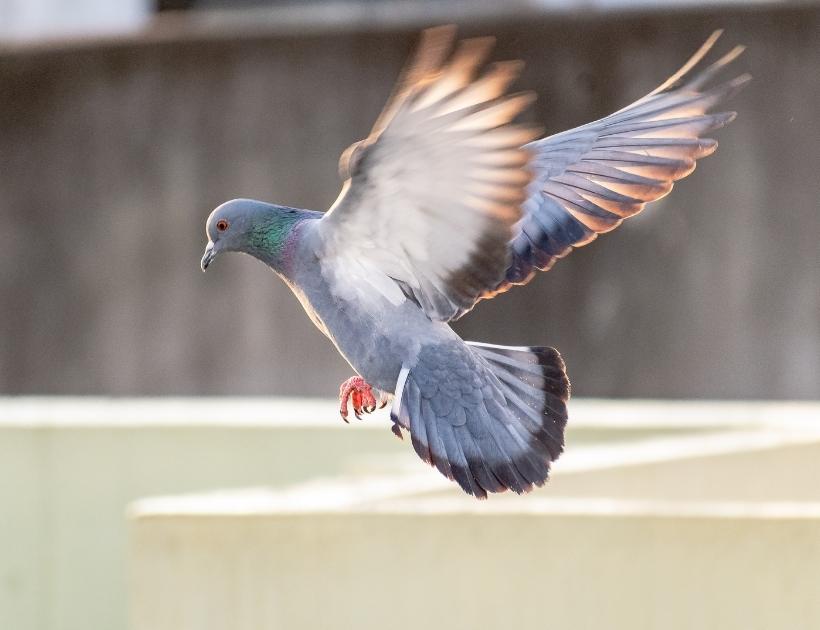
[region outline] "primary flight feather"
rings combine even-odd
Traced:
[[[488,37],[454,43],[453,27],[426,30],[417,51],[368,137],[346,149],[339,163],[345,185],[326,214],[243,199],[228,201],[213,211],[205,224],[208,242],[201,264],[204,271],[219,253],[231,250],[250,254],[271,267],[292,289],[317,327],[330,339],[357,374],[340,387],[340,412],[346,420],[349,399],[357,416],[392,402],[393,432],[408,431],[417,454],[476,498],[509,489],[521,494],[545,483],[551,464],[563,451],[570,388],[562,358],[554,348],[501,346],[462,341],[446,323],[470,311],[478,301],[528,281],[536,270],[547,270],[559,258],[619,224],[671,190],[673,182],[691,173],[697,159],[713,153],[718,143],[702,136],[732,121],[734,113],[708,113],[750,80],[748,74],[708,89],[711,79],[742,52],[740,46],[693,76],[720,34],[716,32],[679,71],[647,96],[601,120],[539,140],[535,128],[514,121],[534,100],[532,93],[508,93],[522,66],[509,61],[484,66],[494,41]]]

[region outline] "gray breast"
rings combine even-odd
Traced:
[[[339,352],[357,373],[373,386],[393,393],[402,365],[412,365],[422,345],[456,337],[448,326],[439,322],[432,322],[414,302],[406,300],[396,305],[375,291],[363,292],[354,287],[330,287],[331,281],[322,273],[320,262],[316,256],[305,255],[293,269],[288,283],[317,327],[335,344]]]

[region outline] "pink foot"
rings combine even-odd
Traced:
[[[365,381],[362,377],[354,376],[341,384],[339,393],[340,407],[340,415],[345,422],[348,422],[348,398],[352,402],[353,410],[356,417],[361,420],[361,413],[372,413],[377,407],[382,408],[388,403],[388,398],[380,393],[378,401],[374,395],[373,390]]]

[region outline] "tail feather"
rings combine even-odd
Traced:
[[[426,346],[422,349],[415,364],[402,370],[398,383],[391,416],[396,426],[410,431],[414,449],[421,459],[434,466],[445,476],[456,481],[464,491],[479,498],[508,489],[521,494],[543,484],[548,477],[550,465],[562,453],[567,416],[566,403],[571,393],[563,361],[557,351],[551,348],[527,347],[510,347],[468,342]]]
[[[547,347],[508,347],[472,342],[468,342],[469,346],[488,363],[492,372],[501,382],[501,388],[509,406],[513,407],[521,423],[547,448],[553,459],[557,458],[563,450],[565,429],[568,416],[566,404],[570,397],[571,389],[563,359],[555,348]]]
[[[486,492],[502,492],[507,488],[486,462],[484,453],[487,449],[482,450],[477,439],[470,433],[470,429],[466,424],[457,428],[457,437],[460,441],[466,457],[470,472],[477,483],[479,490],[473,493],[478,498],[486,497]]]

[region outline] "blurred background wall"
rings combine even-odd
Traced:
[[[215,205],[234,196],[253,197],[306,208],[326,209],[338,193],[337,160],[342,149],[368,132],[422,26],[449,19],[460,21],[464,35],[493,34],[498,38],[497,58],[521,58],[528,63],[519,84],[540,94],[533,113],[549,134],[603,116],[647,92],[678,68],[715,27],[725,28],[723,48],[742,42],[750,47],[733,72],[751,71],[756,81],[731,104],[739,119],[717,135],[722,147],[669,196],[615,232],[578,251],[532,283],[482,305],[455,326],[465,337],[494,343],[555,345],[565,354],[576,394],[590,396],[820,398],[820,72],[820,10],[813,3],[734,5],[727,8],[622,11],[513,4],[491,10],[446,12],[447,3],[438,3],[435,14],[409,10],[415,3],[373,3],[364,11],[322,11],[311,8],[262,9],[240,14],[171,13],[127,37],[3,44],[0,53],[0,393],[99,394],[283,394],[332,395],[351,371],[305,316],[286,287],[256,261],[238,256],[221,258],[206,276],[199,271],[206,216]]]

